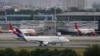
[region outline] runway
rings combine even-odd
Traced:
[[[45,48],[48,47],[46,48],[53,47],[61,48],[59,47],[63,48],[61,47],[66,48],[87,48],[95,44],[99,44],[100,46],[100,42],[96,41],[98,42],[92,41],[94,42],[90,41],[92,42],[86,41],[88,42],[84,41],[85,42],[81,41],[83,42],[79,41],[72,41],[68,43],[63,43],[59,44],[46,46]],[[38,48],[42,48],[44,47],[39,47],[39,44],[35,43],[32,43],[20,41],[0,41],[0,47],[7,47],[5,48],[10,47],[31,47]]]
[[[80,36],[82,37],[78,36],[66,36],[66,38],[67,38],[71,41],[67,43],[55,44],[57,45],[51,45],[43,47],[40,47],[39,44],[35,43],[26,42],[17,40],[16,39],[15,40],[16,36],[12,34],[7,34],[9,35],[5,34],[7,35],[3,34],[1,35],[0,33],[0,47],[6,47],[4,48],[12,47],[10,48],[15,47],[25,47],[38,48],[52,48],[50,47],[57,48],[63,48],[61,47],[66,48],[87,48],[95,44],[96,44],[100,45],[100,36],[90,36],[92,37],[86,36]]]

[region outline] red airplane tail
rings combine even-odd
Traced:
[[[81,37],[82,33],[79,28],[77,23],[75,21],[74,26],[77,31],[78,35],[80,35]]]
[[[74,25],[75,29],[79,29],[78,25],[75,21]]]
[[[94,29],[93,34],[95,37],[97,35]]]
[[[10,30],[13,30],[14,29],[11,22],[10,22],[8,26]]]
[[[8,24],[8,27],[11,33],[16,34],[17,33],[11,22]]]

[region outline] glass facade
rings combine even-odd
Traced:
[[[26,17],[20,16],[22,17],[18,17],[14,16],[16,17],[8,16],[7,19],[9,21],[18,21],[25,20],[29,20],[30,17]]]
[[[30,19],[30,15],[25,16],[27,15],[19,15],[21,16],[17,15],[9,15],[11,16],[7,16],[7,21],[16,21],[29,20]]]
[[[43,20],[52,21],[53,19],[53,15],[35,15],[33,19],[34,20],[40,20],[45,21]]]
[[[96,21],[100,20],[100,16],[58,16],[57,19],[59,21]]]
[[[0,21],[5,21],[6,16],[7,17],[7,21],[17,21],[28,20],[32,20],[31,15],[7,15],[5,16],[0,16]],[[52,21],[53,19],[53,15],[34,15],[33,18],[33,20],[38,20],[45,21],[43,20]]]

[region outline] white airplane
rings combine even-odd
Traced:
[[[20,31],[22,31],[24,33],[32,33],[30,34],[34,36],[35,34],[36,36],[36,31],[33,29],[20,29]],[[14,34],[15,34],[16,28],[13,27],[11,23],[9,23],[9,32],[13,33]]]
[[[79,35],[81,36],[83,34],[91,34],[95,36],[96,34],[95,29],[80,29],[77,23],[75,22],[74,24],[75,30],[78,34]]]
[[[19,39],[24,41],[31,42],[39,43],[39,46],[48,46],[50,44],[55,45],[57,43],[65,43],[69,42],[69,39],[65,38],[67,37],[60,36],[60,34],[59,32],[59,36],[33,36],[29,34],[31,33],[24,33],[19,29],[17,28],[13,29],[11,22],[9,25],[9,29],[13,31],[11,32],[15,34],[19,37]]]

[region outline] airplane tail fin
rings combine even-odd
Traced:
[[[75,21],[74,25],[75,29],[79,29],[78,25]]]
[[[74,26],[77,31],[78,35],[80,35],[81,37],[82,33],[79,29],[78,25],[75,21]]]
[[[94,29],[93,34],[95,37],[97,35]]]
[[[24,41],[26,41],[25,37],[21,31],[19,30],[21,29],[15,28],[14,28],[11,22],[10,22],[8,26],[9,26],[9,30],[12,31],[10,32],[18,36],[19,38],[20,39]]]
[[[13,30],[14,29],[11,22],[10,21],[9,25],[8,25],[10,30]]]
[[[11,22],[8,24],[9,31],[14,34],[16,34],[16,31]]]

